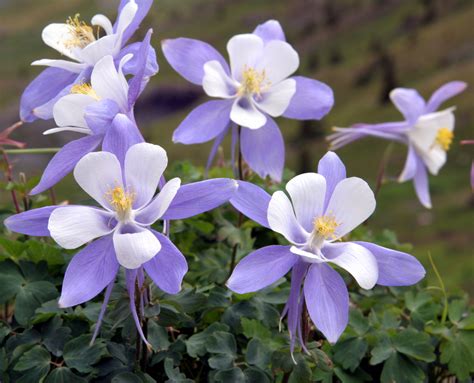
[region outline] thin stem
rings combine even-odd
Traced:
[[[375,196],[377,196],[383,184],[386,168],[390,158],[393,147],[393,143],[390,143],[385,150],[379,168],[377,176],[375,191],[374,192]]]
[[[52,186],[49,190],[49,192],[52,204],[55,205],[57,204],[56,194],[54,189]]]
[[[441,323],[443,325],[446,321],[448,313],[448,298],[445,287],[444,283],[438,270],[432,258],[431,253],[428,253],[429,260],[437,278],[441,288],[443,295],[444,306],[442,314]]]
[[[6,172],[6,176],[8,183],[13,182],[13,174],[12,169],[13,169],[8,157],[7,152],[6,150],[2,150],[2,154],[7,166]],[[13,188],[10,192],[15,209],[17,213],[21,212],[16,194],[15,190]]]
[[[10,149],[4,150],[5,153],[10,154],[54,154],[60,151],[61,148],[31,148],[27,149]]]
[[[243,160],[241,150],[241,126],[238,126],[238,172],[239,180],[244,180],[243,171]]]

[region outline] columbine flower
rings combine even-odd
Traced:
[[[133,107],[146,82],[144,78],[145,69],[151,35],[151,29],[141,45],[141,49],[137,52],[139,68],[136,75],[128,83],[123,72],[123,67],[133,58],[130,53],[121,59],[117,70],[112,56],[105,56],[95,65],[91,75],[91,82],[77,84],[71,87],[70,93],[59,99],[54,106],[54,118],[58,127],[49,130],[44,133],[49,134],[65,131],[73,131],[87,135],[65,145],[51,160],[46,168],[38,185],[30,193],[37,194],[51,187],[69,173],[83,156],[94,150],[102,143],[102,150],[114,152],[122,163],[126,152],[131,145],[144,141],[135,122]]]
[[[405,121],[376,124],[357,124],[348,128],[333,128],[337,133],[333,134],[328,137],[331,143],[331,148],[337,149],[349,143],[367,136],[373,136],[406,144],[408,148],[407,159],[403,170],[399,178],[399,182],[413,180],[416,193],[421,203],[427,208],[431,208],[431,200],[430,196],[427,169],[432,175],[437,175],[447,158],[447,153],[452,143],[454,135],[454,107],[438,112],[437,110],[444,101],[462,92],[467,87],[464,82],[455,81],[444,85],[434,92],[427,104],[415,89],[396,88],[389,94],[392,101],[405,118]]]
[[[172,179],[163,186],[158,195],[154,195],[167,164],[167,153],[159,146],[141,142],[133,146],[127,151],[123,167],[115,154],[108,152],[90,153],[80,160],[74,170],[74,176],[81,188],[100,204],[101,208],[89,206],[55,206],[36,209],[9,217],[4,223],[10,230],[29,235],[50,236],[63,248],[74,249],[93,241],[74,256],[66,271],[59,303],[60,307],[70,307],[90,300],[107,287],[103,310],[104,311],[120,265],[126,269],[127,285],[130,295],[130,306],[139,331],[142,336],[134,301],[135,282],[143,283],[143,271],[147,273],[160,289],[171,294],[179,292],[182,279],[187,270],[187,262],[181,253],[166,236],[153,230],[149,227],[158,220],[183,219],[214,208],[227,201],[236,189],[235,181],[226,179],[215,179],[182,186],[179,178]],[[103,315],[102,311],[99,321],[99,326]]]
[[[248,255],[236,267],[227,284],[230,289],[238,293],[245,293],[257,291],[275,282],[291,270],[291,288],[288,301],[282,314],[282,318],[287,315],[292,351],[298,334],[302,347],[301,330],[301,315],[304,302],[314,324],[332,344],[336,342],[348,323],[349,301],[348,291],[342,278],[330,265],[334,264],[348,271],[363,289],[370,289],[376,284],[387,286],[402,286],[414,284],[424,277],[425,271],[421,264],[411,255],[365,242],[342,242],[341,239],[368,218],[375,209],[374,195],[365,181],[357,177],[346,178],[345,167],[336,154],[329,152],[319,162],[318,173],[307,173],[296,176],[285,185],[291,201],[283,191],[277,191],[271,197],[257,186],[244,182],[239,182],[239,188],[231,202],[237,209],[257,222],[281,234],[290,242],[290,246],[267,246]]]
[[[251,168],[263,178],[269,175],[272,179],[280,181],[284,164],[284,143],[280,130],[272,118],[280,116],[297,119],[320,119],[329,112],[334,102],[332,90],[325,84],[308,78],[299,76],[290,77],[299,67],[299,58],[297,52],[286,42],[283,30],[277,21],[271,20],[257,27],[252,34],[237,35],[230,39],[227,45],[230,61],[230,68],[222,56],[211,46],[201,41],[184,38],[163,41],[162,48],[166,58],[173,68],[190,82],[201,86],[209,96],[221,99],[207,102],[193,110],[175,131],[173,138],[174,142],[186,144],[204,143],[215,138],[215,143],[208,160],[208,167],[212,161],[218,147],[231,127],[233,132],[233,153],[237,139],[237,125],[242,127],[240,138],[242,155]]]
[[[58,59],[52,60],[48,59],[38,60],[31,64],[51,67],[41,73],[25,90],[22,96],[20,108],[20,116],[22,121],[31,122],[38,118],[45,119],[52,119],[52,108],[59,97],[68,93],[71,85],[89,81],[91,70],[104,56],[112,56],[117,63],[126,55],[138,52],[141,48],[141,43],[136,43],[125,46],[151,7],[153,0],[122,0],[119,7],[118,21],[114,24],[104,15],[95,15],[91,21],[91,25],[80,19],[80,14],[68,18],[65,23],[56,23],[46,26],[42,33],[43,42],[73,61]],[[154,50],[150,47],[148,53],[146,69],[146,78],[156,73],[158,69]],[[123,68],[126,74],[136,74],[139,69],[133,59]],[[103,30],[105,36],[100,36],[99,27]]]

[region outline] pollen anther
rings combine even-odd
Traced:
[[[334,217],[330,215],[326,215],[315,218],[313,223],[315,232],[317,233],[326,239],[336,239],[335,232],[339,225],[336,221]]]
[[[89,96],[95,99],[95,100],[99,100],[100,98],[89,83],[79,83],[81,84],[76,84],[71,88],[70,93],[73,94],[81,94]]]
[[[441,146],[443,150],[448,151],[452,143],[454,135],[452,131],[447,128],[440,128],[437,133],[436,139],[436,143]]]
[[[92,27],[83,21],[80,20],[80,14],[77,14],[73,17],[69,17],[66,22],[69,28],[71,36],[63,44],[68,48],[84,48],[88,45],[96,40],[93,29]]]
[[[135,193],[125,191],[122,186],[117,186],[107,192],[106,195],[109,202],[116,211],[118,215],[122,217],[126,217],[130,212],[132,208],[133,203],[135,199]]]
[[[249,67],[246,65],[243,72],[242,77],[242,81],[238,91],[239,96],[256,94],[254,95],[260,96],[262,92],[270,85],[270,81],[266,81],[266,74],[264,69],[260,72],[251,67]]]

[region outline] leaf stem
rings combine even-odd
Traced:
[[[390,143],[386,148],[383,155],[382,160],[380,164],[377,176],[375,189],[374,193],[376,197],[377,196],[383,184],[386,168],[390,159],[393,148],[393,143]]]
[[[444,307],[443,310],[442,315],[441,322],[443,325],[446,321],[448,313],[448,298],[445,287],[444,283],[438,270],[433,260],[430,252],[428,252],[428,254],[429,260],[437,278],[440,285],[440,288],[443,294]]]
[[[5,153],[10,154],[54,154],[60,151],[61,148],[31,148],[27,149],[8,149],[4,150]]]

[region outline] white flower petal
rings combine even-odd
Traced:
[[[96,26],[100,26],[105,31],[107,35],[113,34],[113,26],[109,18],[102,14],[97,14],[92,18],[91,23],[92,25]]]
[[[128,55],[123,58],[118,71],[115,66],[113,57],[109,55],[102,58],[95,66],[91,75],[91,83],[92,87],[99,97],[103,99],[110,99],[114,101],[118,104],[122,111],[126,111],[128,108],[128,84],[121,70],[122,63],[125,58],[131,59],[131,55]]]
[[[299,57],[297,52],[293,49],[291,45],[283,41],[273,40],[265,45],[261,58],[258,63],[257,67],[254,69],[261,70],[265,70],[266,78],[274,85],[285,79],[296,71],[299,66]]]
[[[302,249],[295,246],[291,246],[290,249],[291,252],[302,257],[306,262],[315,263],[321,263],[326,262],[321,255],[322,254],[315,254],[311,252]]]
[[[118,37],[116,34],[112,34],[103,37],[91,43],[84,48],[78,55],[82,61],[88,64],[88,65],[93,66],[106,56],[110,55],[112,56],[116,56],[120,50],[120,46],[117,45],[117,41]]]
[[[132,22],[138,10],[138,6],[134,0],[130,0],[122,9],[120,13],[119,18],[117,22],[117,27],[116,32],[119,37],[118,42],[119,48],[122,44],[122,38],[123,34],[128,27]]]
[[[113,237],[114,246],[118,262],[124,267],[128,269],[135,269],[151,259],[160,251],[161,245],[157,238],[150,230],[141,228],[135,226],[131,229],[135,232],[126,232],[122,229],[116,230]]]
[[[67,46],[67,42],[75,38],[71,32],[71,28],[68,24],[64,23],[54,23],[48,25],[43,29],[42,34],[42,38],[45,44],[51,47],[59,52],[64,55],[77,61],[79,60],[77,54],[80,50],[76,49],[72,49]]]
[[[85,134],[92,134],[91,130],[87,128],[81,128],[70,126],[65,126],[67,127],[55,128],[49,129],[43,132],[43,135],[48,135],[57,133],[65,131],[69,131],[74,132]]]
[[[230,115],[231,120],[238,125],[251,129],[256,129],[260,128],[266,124],[267,117],[256,108],[253,101],[247,97],[243,97],[235,100],[235,102],[233,103]]]
[[[289,106],[290,102],[296,91],[296,81],[293,79],[287,79],[273,86],[267,91],[263,93],[261,99],[256,100],[257,106],[262,110],[272,116],[275,117],[282,115]]]
[[[107,195],[114,187],[123,187],[121,166],[119,161],[114,154],[107,152],[90,153],[83,157],[77,164],[74,170],[74,177],[81,188],[106,209],[112,209]]]
[[[283,191],[277,191],[272,196],[270,200],[267,213],[267,217],[269,225],[272,230],[281,234],[289,241],[294,244],[302,244],[306,243],[309,233],[304,230],[297,220],[291,202]]]
[[[48,222],[48,228],[53,239],[62,247],[66,249],[75,249],[92,240],[110,233],[113,230],[108,225],[113,216],[112,214],[99,209],[85,206],[67,206],[61,207],[54,210],[51,215]]]
[[[253,34],[241,34],[233,37],[228,42],[227,46],[230,62],[231,71],[233,79],[234,79],[240,82],[242,78],[243,71],[247,68],[254,68],[262,54],[264,46],[263,40],[259,37]]]
[[[348,271],[356,280],[361,287],[365,289],[370,289],[374,287],[378,279],[378,268],[376,259],[372,253],[364,247],[356,244],[347,242],[349,243],[339,243],[327,244],[322,251],[329,261]]]
[[[322,215],[324,206],[326,187],[326,180],[322,175],[314,173],[304,173],[293,178],[287,183],[286,188],[291,198],[296,215],[298,221],[307,232],[312,232],[314,219]]]
[[[80,73],[87,68],[87,64],[83,63],[77,63],[64,60],[46,59],[40,59],[42,60],[37,60],[31,63],[32,66],[45,66],[54,67],[66,70],[75,73]]]
[[[156,192],[160,179],[168,163],[166,151],[160,146],[147,143],[139,143],[129,148],[126,154],[124,166],[125,172],[125,179],[126,185],[129,190],[133,191],[135,195],[134,208],[139,208],[150,202]]]
[[[372,214],[375,209],[376,203],[374,194],[367,183],[362,179],[355,177],[351,177],[340,181],[336,186],[330,200],[327,208],[325,214],[334,217],[338,225],[335,231],[335,239],[338,239],[351,231],[362,223]]]
[[[173,178],[165,184],[157,196],[146,206],[142,210],[137,211],[135,219],[141,224],[146,225],[151,225],[163,216],[168,209],[170,205],[177,193],[181,185],[181,180],[178,178]]]
[[[97,101],[93,98],[84,94],[68,94],[57,101],[53,108],[53,115],[55,122],[58,127],[76,127],[89,129],[84,117],[86,107]]]
[[[236,94],[236,89],[239,84],[230,78],[225,71],[220,62],[213,60],[205,63],[204,68],[204,75],[202,84],[203,88],[207,95],[213,97],[228,98],[233,98]]]

